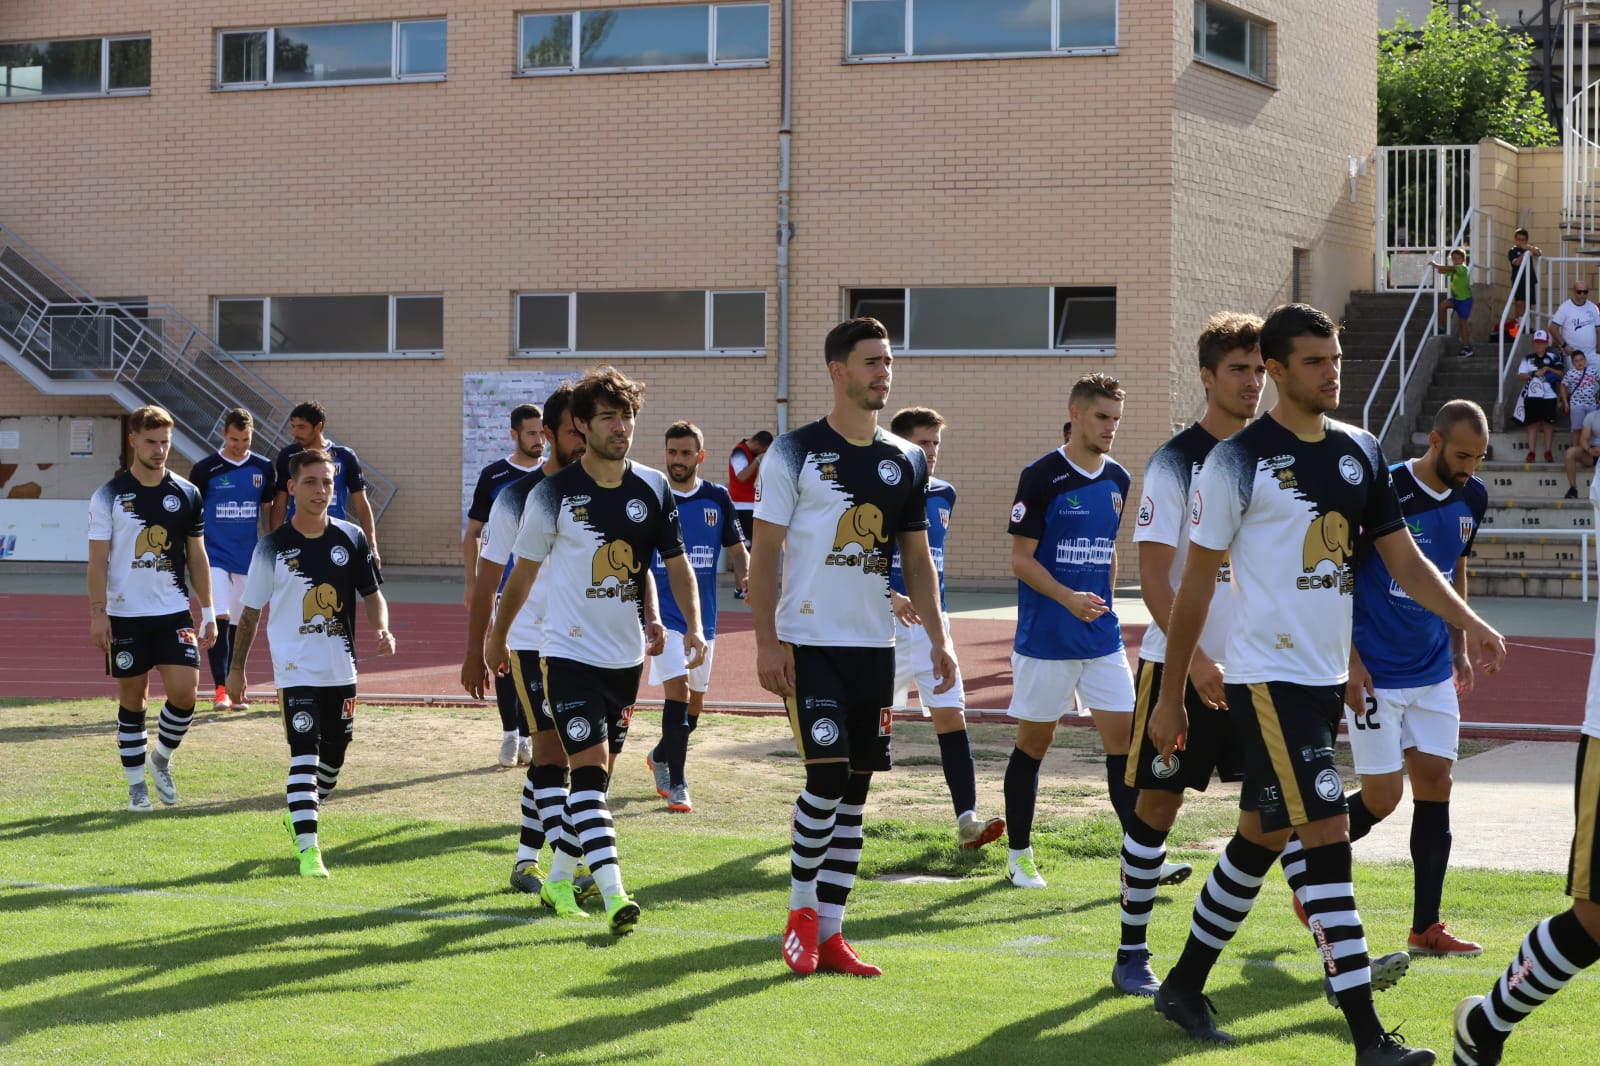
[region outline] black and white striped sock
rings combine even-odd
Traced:
[[[318,757],[315,753],[291,754],[286,794],[297,846],[300,851],[318,845],[319,804],[316,772]]]
[[[1129,817],[1121,851],[1121,934],[1119,957],[1126,952],[1149,952],[1146,934],[1158,888],[1159,875],[1165,859],[1167,831],[1152,828],[1134,813]]]
[[[818,941],[823,942],[842,930],[842,922],[847,901],[856,879],[861,856],[864,805],[871,782],[871,774],[851,772],[844,796],[836,808],[835,825],[831,841],[817,876]]]
[[[1252,908],[1265,876],[1277,858],[1277,852],[1254,843],[1236,834],[1225,847],[1195,904],[1189,935],[1182,953],[1168,978],[1183,989],[1203,989],[1211,969]]]
[[[579,846],[598,887],[607,899],[624,894],[613,821],[608,805],[606,791],[610,776],[604,768],[597,766],[581,766],[571,770],[572,788],[566,805],[567,815]]]
[[[1588,935],[1573,910],[1543,920],[1527,934],[1516,957],[1494,986],[1482,1005],[1484,1017],[1500,1033],[1507,1034],[1530,1013],[1565,987],[1578,973],[1600,961],[1600,946]]]
[[[120,759],[129,785],[142,784],[145,780],[145,762],[147,747],[147,734],[145,730],[145,712],[119,706],[117,717],[117,737]]]
[[[164,704],[158,720],[158,738],[156,748],[156,756],[164,762],[170,759],[189,729],[194,711],[194,707],[178,708],[169,699]]]
[[[1345,841],[1305,849],[1306,878],[1302,893],[1303,905],[1333,993],[1350,1027],[1355,1047],[1361,1051],[1376,1041],[1383,1031],[1373,1004],[1370,961],[1362,921],[1356,907],[1352,881],[1353,859],[1351,845]]]

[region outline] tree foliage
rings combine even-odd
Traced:
[[[1541,146],[1559,144],[1559,136],[1546,115],[1542,94],[1529,87],[1528,74],[1534,44],[1529,37],[1500,24],[1494,14],[1464,3],[1459,16],[1451,14],[1446,4],[1435,5],[1420,29],[1409,24],[1403,15],[1393,28],[1379,32],[1378,81],[1378,144],[1387,145],[1473,144],[1486,137],[1497,137],[1515,146]]]

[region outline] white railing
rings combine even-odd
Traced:
[[[1380,441],[1384,440],[1396,416],[1405,414],[1405,394],[1424,346],[1435,334],[1442,290],[1441,277],[1431,266],[1436,255],[1460,246],[1463,238],[1478,220],[1478,216],[1483,216],[1487,224],[1483,227],[1487,239],[1492,243],[1492,218],[1479,208],[1468,208],[1461,216],[1453,238],[1450,242],[1427,250],[1428,274],[1419,281],[1405,315],[1374,381],[1362,411],[1362,427],[1376,436]],[[1377,431],[1372,428],[1373,408],[1391,366],[1398,359],[1399,386],[1394,400]],[[1431,296],[1427,326],[1419,332],[1414,346],[1408,342],[1408,332],[1424,292]]]
[[[1587,282],[1592,290],[1600,279],[1600,262],[1588,256],[1544,256],[1537,259],[1530,255],[1523,258],[1499,318],[1497,402],[1504,404],[1506,400],[1506,384],[1511,374],[1516,342],[1507,342],[1504,331],[1513,304],[1520,298],[1525,301],[1525,308],[1516,339],[1531,335],[1530,328],[1546,328],[1559,305],[1568,298],[1573,284],[1580,281]],[[1590,300],[1597,295],[1591,291]]]
[[[1478,206],[1477,185],[1479,150],[1476,145],[1379,147],[1377,169],[1375,290],[1382,292],[1407,291],[1429,279],[1433,272],[1427,266],[1447,239],[1456,222]],[[1487,283],[1492,262],[1492,235],[1473,227],[1457,234],[1452,244],[1467,247],[1475,281]]]
[[[1596,174],[1600,167],[1600,82],[1588,82],[1590,67],[1590,28],[1600,17],[1600,5],[1589,0],[1567,0],[1564,14],[1563,87],[1582,86],[1570,95],[1563,110],[1563,191],[1562,222],[1567,231],[1587,235],[1600,231],[1600,204],[1596,197]]]
[[[1582,590],[1582,603],[1590,600],[1589,586],[1591,553],[1590,548],[1591,539],[1596,539],[1596,561],[1600,563],[1600,538],[1600,531],[1593,529],[1506,529],[1484,526],[1480,526],[1478,536],[1521,538],[1577,537],[1580,543],[1580,574]]]

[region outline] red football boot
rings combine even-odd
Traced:
[[[863,977],[874,977],[882,975],[882,970],[859,959],[855,951],[839,932],[820,945],[817,953],[816,970],[824,972],[831,972]]]
[[[813,973],[819,967],[818,930],[818,915],[815,909],[806,907],[790,910],[782,941],[782,954],[787,965],[794,971],[803,975]]]

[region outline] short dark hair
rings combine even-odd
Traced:
[[[764,447],[770,447],[774,439],[773,434],[765,430],[760,430],[751,435],[750,439],[760,444]]]
[[[530,419],[542,420],[543,412],[538,405],[531,403],[522,403],[513,408],[510,414],[510,423],[512,431],[520,431],[524,423]]]
[[[910,407],[898,411],[891,420],[890,432],[898,436],[905,437],[918,428],[942,428],[947,423],[936,410],[925,407]]]
[[[591,420],[602,403],[636,415],[642,408],[645,384],[628,379],[612,365],[591,368],[574,387],[571,402],[572,414],[575,420],[586,422]]]
[[[224,412],[223,419],[225,429],[234,429],[251,430],[254,423],[253,416],[248,410],[241,407],[235,407]]]
[[[307,466],[317,463],[327,463],[334,466],[334,458],[328,451],[318,448],[309,448],[292,454],[287,463],[290,480],[297,479],[302,469]]]
[[[1530,235],[1528,229],[1519,227],[1514,232],[1513,237],[1529,237]]]
[[[1324,338],[1337,336],[1344,328],[1319,309],[1303,303],[1290,303],[1273,308],[1268,314],[1261,328],[1260,341],[1263,359],[1275,360],[1286,367],[1296,337],[1308,335]]]
[[[1062,424],[1062,432],[1063,444],[1069,439],[1072,426],[1070,419]]]
[[[1103,398],[1119,401],[1125,400],[1125,393],[1117,379],[1101,371],[1081,376],[1070,391],[1068,405],[1070,409],[1086,401]]]
[[[563,382],[546,400],[543,410],[543,423],[554,435],[563,417],[570,409],[574,385],[570,382]]]
[[[858,342],[865,339],[889,339],[888,329],[878,320],[870,317],[856,317],[841,322],[828,333],[824,343],[825,359],[828,363],[846,361],[850,353]]]
[[[1448,438],[1452,429],[1461,422],[1469,423],[1474,432],[1488,437],[1489,425],[1485,412],[1478,403],[1465,399],[1455,399],[1444,404],[1437,413],[1432,428],[1444,438]]]
[[[296,405],[290,412],[290,420],[299,419],[303,420],[314,426],[324,425],[326,421],[326,413],[321,404],[315,401],[306,401]]]
[[[1222,357],[1230,351],[1242,349],[1248,351],[1259,346],[1263,320],[1258,316],[1246,313],[1218,311],[1209,318],[1197,344],[1199,367],[1215,372]]]
[[[701,430],[691,422],[680,420],[669,425],[665,432],[665,440],[669,442],[675,439],[693,438],[698,448],[704,449],[704,436]]]

